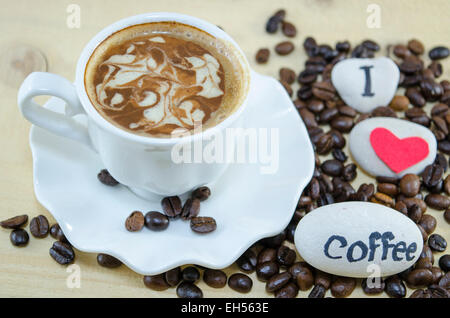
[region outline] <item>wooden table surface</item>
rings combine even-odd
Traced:
[[[89,39],[106,26],[122,18],[141,13],[156,11],[173,11],[193,15],[221,26],[240,44],[255,70],[276,77],[281,66],[288,66],[299,72],[306,57],[302,47],[304,37],[313,35],[319,43],[335,43],[340,40],[349,39],[353,45],[367,38],[374,39],[385,48],[387,44],[405,43],[412,38],[420,39],[428,49],[439,44],[450,45],[450,0],[425,1],[421,0],[379,0],[375,1],[355,0],[181,0],[129,0],[125,1],[97,0],[37,0],[33,1],[21,0],[10,1],[0,0],[0,94],[1,98],[0,117],[0,220],[19,214],[27,214],[31,217],[44,213],[53,223],[52,215],[37,202],[33,191],[32,172],[32,160],[28,140],[30,124],[20,116],[16,100],[19,83],[29,69],[45,69],[73,80],[75,76],[75,66],[80,52]],[[96,255],[77,251],[76,263],[81,269],[81,288],[68,288],[65,281],[70,274],[47,255],[53,241],[50,236],[44,239],[31,238],[27,248],[14,248],[9,241],[9,230],[0,229],[0,297],[176,297],[175,290],[171,289],[164,292],[155,292],[144,287],[141,276],[123,266],[117,269],[107,269],[96,265]],[[272,47],[285,38],[281,34],[271,35],[264,32],[264,25],[268,17],[279,8],[287,9],[287,20],[293,22],[299,31],[294,41],[297,48],[290,56],[282,57],[273,54],[268,65],[257,65],[254,60],[255,53],[259,47]],[[264,285],[251,273],[254,283],[253,291],[246,295],[239,294],[226,287],[222,289],[210,289],[202,282],[198,283],[207,297],[272,297],[264,291]],[[368,28],[366,22],[369,15],[367,8],[370,3],[377,3],[381,10],[381,28]],[[80,28],[69,28],[66,22],[70,14],[66,11],[73,2],[80,7]],[[440,234],[450,241],[449,225],[444,220],[442,212],[429,211],[438,221],[438,227],[435,232]],[[46,65],[38,54],[31,62],[21,60],[21,56],[27,57],[28,47],[39,50],[46,59]],[[441,78],[450,79],[450,58],[443,62],[445,72]],[[359,171],[355,185],[373,180]],[[351,296],[356,297],[364,295],[359,288]],[[228,273],[236,271],[237,267],[233,266],[224,270]],[[301,292],[299,296],[304,298],[309,292]]]

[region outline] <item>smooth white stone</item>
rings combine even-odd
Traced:
[[[419,174],[423,171],[426,166],[433,163],[435,159],[437,150],[437,143],[435,137],[431,131],[425,127],[415,123],[400,119],[384,117],[377,117],[364,120],[356,125],[352,130],[349,136],[349,147],[351,154],[360,167],[372,176],[401,177],[408,173]],[[398,173],[391,170],[376,154],[370,142],[370,134],[376,127],[382,127],[389,130],[400,139],[411,137],[420,137],[428,143],[429,153],[426,158],[414,165]]]
[[[332,82],[339,94],[346,104],[363,113],[367,113],[379,106],[387,106],[395,95],[399,80],[400,73],[398,67],[391,59],[384,57],[369,59],[354,58],[346,59],[337,63],[332,70],[331,78]],[[366,71],[360,68],[365,66],[372,66],[370,73],[371,91],[374,96],[363,96],[366,85]]]
[[[318,269],[332,274],[350,277],[379,277],[392,275],[401,272],[414,264],[420,256],[423,246],[423,240],[420,231],[415,223],[403,214],[397,211],[379,204],[363,202],[344,202],[324,206],[310,212],[300,220],[295,233],[295,245],[302,258],[309,264]],[[386,238],[385,241],[390,244],[385,260],[383,260],[383,234],[390,232],[395,236],[390,240]],[[370,249],[369,236],[377,231],[380,235],[379,239],[372,240],[375,244]],[[346,244],[341,245],[340,241],[333,238],[334,235],[345,238]],[[362,251],[364,244],[367,248],[366,255],[363,259]],[[350,262],[347,254],[351,250],[354,259]],[[335,259],[326,256],[326,250],[331,257],[340,257]],[[401,248],[403,243],[406,247],[402,253]],[[373,249],[373,260],[369,261]],[[332,242],[330,243],[327,250],[327,242]],[[398,259],[394,261],[394,254]]]

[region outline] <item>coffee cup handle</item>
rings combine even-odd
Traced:
[[[42,72],[33,72],[25,79],[20,88],[18,94],[18,105],[24,117],[33,124],[58,135],[78,141],[94,150],[91,139],[89,135],[87,127],[74,120],[72,116],[79,114],[86,114],[77,95],[75,86],[69,81],[61,76],[50,73]],[[43,95],[57,97],[64,100],[67,104],[64,114],[58,113],[45,108],[40,105],[33,100],[34,97]]]

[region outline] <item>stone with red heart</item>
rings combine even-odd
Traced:
[[[437,144],[436,140],[432,132],[428,129],[420,125],[399,119],[383,117],[378,117],[365,120],[355,126],[349,136],[349,146],[352,156],[362,169],[372,176],[401,177],[407,173],[420,174],[426,166],[434,162],[436,156]]]

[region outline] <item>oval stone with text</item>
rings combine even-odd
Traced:
[[[303,217],[297,227],[295,234],[295,245],[302,258],[309,264],[322,271],[333,274],[350,277],[387,276],[401,272],[414,264],[419,257],[423,247],[423,240],[420,231],[415,223],[403,214],[397,211],[379,204],[363,202],[344,202],[324,206],[310,212]]]

